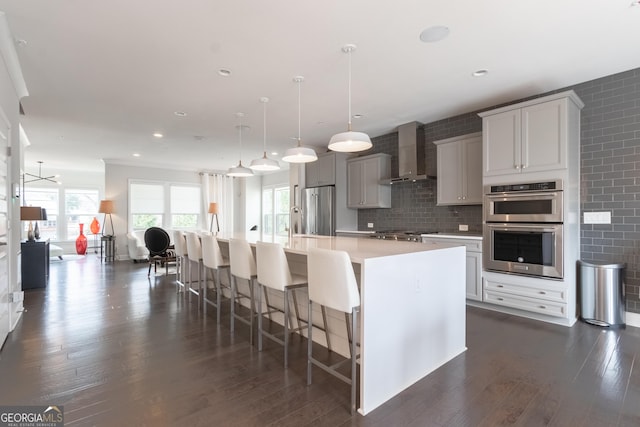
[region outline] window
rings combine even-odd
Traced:
[[[130,222],[132,230],[143,230],[152,226],[176,229],[196,229],[200,227],[201,213],[201,191],[199,185],[138,182],[130,182],[129,188]]]
[[[41,239],[45,239],[58,240],[59,233],[57,229],[59,205],[59,188],[30,188],[25,190],[23,196],[27,206],[39,206],[45,209],[47,214],[47,220],[39,221],[38,225],[40,232]],[[28,225],[28,221],[23,221],[24,234],[25,236]]]
[[[130,200],[131,222],[133,229],[145,229],[154,226],[163,227],[164,199],[164,185],[160,184],[152,184],[130,183]]]
[[[263,188],[262,203],[263,221],[262,228],[265,235],[287,235],[289,224],[289,186],[284,187],[279,187]]]
[[[196,186],[184,186],[172,185],[170,188],[170,200],[171,222],[170,227],[176,229],[193,229],[198,228],[201,206],[200,188]]]
[[[89,234],[88,228],[93,219],[98,211],[99,201],[99,195],[97,190],[79,189],[66,189],[64,192],[65,196],[66,232],[66,239],[71,240],[77,237],[80,232],[79,224],[84,224],[84,234]],[[47,210],[47,217],[49,217],[48,208]]]

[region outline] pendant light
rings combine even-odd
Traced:
[[[242,165],[242,117],[244,117],[244,113],[237,113],[236,115],[239,120],[239,126],[237,126],[239,133],[240,157],[239,163],[237,166],[229,168],[228,173],[227,171],[227,176],[236,177],[248,177],[253,176],[253,172],[251,169],[247,168]]]
[[[369,136],[365,133],[352,131],[351,95],[351,53],[356,49],[356,45],[352,44],[347,44],[341,50],[348,55],[349,59],[348,92],[348,128],[347,132],[339,133],[331,137],[328,147],[331,151],[346,152],[357,152],[366,150],[372,147],[372,143]]]
[[[301,105],[300,98],[301,100],[300,91],[301,83],[305,78],[302,76],[297,76],[292,79],[298,84],[298,128],[297,147],[286,150],[282,160],[291,163],[305,163],[312,162],[317,160],[316,152],[312,149],[301,145],[301,131],[300,133],[301,125]]]
[[[259,99],[263,104],[263,157],[252,161],[249,167],[253,170],[264,171],[270,171],[279,170],[280,168],[278,161],[267,158],[266,151],[266,106],[269,100],[266,96]]]

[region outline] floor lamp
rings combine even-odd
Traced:
[[[218,216],[218,204],[212,201],[209,205],[208,213],[212,214],[211,219],[210,228],[210,232],[212,232],[213,224],[213,222],[214,216],[216,220],[217,230],[218,233],[220,231],[219,227]]]
[[[113,201],[109,200],[101,200],[99,207],[99,213],[104,213],[105,215],[103,223],[102,231],[102,235],[105,235],[104,231],[106,222],[107,214],[109,217],[112,231],[110,232],[112,233],[105,236],[113,236],[114,230],[111,213],[114,213],[114,205]]]

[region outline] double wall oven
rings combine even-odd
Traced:
[[[484,269],[507,273],[530,275],[543,278],[563,279],[563,182],[559,180],[541,182],[485,186],[483,251]]]

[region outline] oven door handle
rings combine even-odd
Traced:
[[[548,226],[543,224],[529,225],[525,224],[503,223],[489,223],[485,224],[492,230],[511,231],[527,231],[532,230],[544,232],[552,232],[557,230],[562,223],[552,223],[553,225]]]
[[[555,192],[535,193],[490,193],[485,196],[491,199],[499,199],[503,200],[513,198],[531,198],[538,199],[542,198],[546,199],[551,198],[556,198],[559,194]]]

